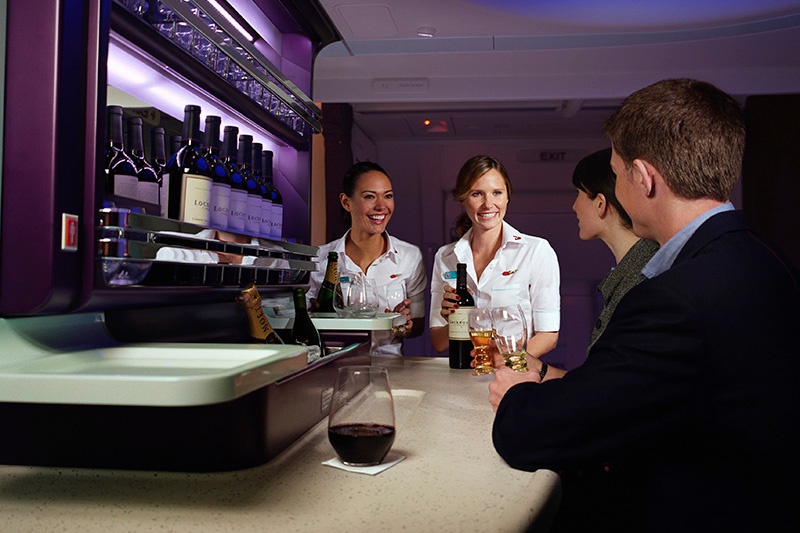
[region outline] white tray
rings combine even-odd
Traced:
[[[277,346],[214,344],[160,343],[110,347],[71,352],[58,353],[5,365],[0,370],[0,402],[159,406],[179,406],[204,405],[230,401],[283,378],[307,366],[305,347],[289,345]]]

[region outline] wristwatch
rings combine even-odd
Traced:
[[[542,361],[541,366],[539,372],[540,381],[543,381],[548,369],[548,364]]]

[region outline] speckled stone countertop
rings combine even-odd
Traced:
[[[405,455],[407,459],[375,476],[351,473],[320,464],[335,455],[327,440],[326,418],[266,465],[245,470],[220,473],[185,473],[8,466],[0,466],[0,532],[64,531],[81,533],[126,531],[195,532],[398,532],[524,532],[529,524],[546,526],[561,494],[558,476],[551,471],[523,472],[509,468],[493,449],[490,433],[493,413],[488,402],[487,377],[473,377],[469,371],[450,370],[444,358],[376,358],[375,364],[387,366],[395,400],[397,436],[392,451]]]

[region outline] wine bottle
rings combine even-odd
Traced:
[[[107,142],[105,150],[105,189],[108,194],[131,199],[137,199],[138,180],[134,163],[124,149],[123,136],[123,109],[119,106],[107,106]]]
[[[200,107],[195,105],[187,105],[184,109],[183,133],[181,147],[169,168],[169,181],[168,218],[207,227],[210,222],[210,212],[209,207],[212,181],[207,160],[202,156],[199,129]]]
[[[231,187],[229,172],[220,157],[220,141],[219,137],[221,117],[209,115],[205,120],[204,143],[205,149],[203,154],[208,162],[212,179],[210,202],[210,227],[226,230],[228,226]]]
[[[312,362],[320,358],[323,353],[322,342],[319,334],[311,319],[306,306],[305,292],[303,288],[296,288],[293,293],[293,297],[295,312],[295,316],[293,326],[291,332],[291,343],[307,346],[308,351],[308,363]]]
[[[265,151],[262,171],[265,179],[265,185],[270,191],[272,203],[272,213],[271,238],[275,240],[281,240],[283,231],[283,202],[282,197],[278,189],[274,184],[273,177],[273,152],[269,151]]]
[[[242,290],[237,297],[237,301],[244,307],[247,317],[248,322],[249,334],[252,338],[259,342],[271,344],[283,344],[283,342],[275,332],[263,311],[262,303],[260,295],[255,284],[251,284]]]
[[[160,209],[159,216],[166,217],[167,211],[168,174],[166,170],[167,162],[165,148],[165,131],[163,127],[153,127],[150,131],[150,157],[151,163],[157,175],[159,187],[159,205]]]
[[[468,323],[469,311],[475,307],[474,299],[467,289],[466,263],[457,263],[456,294],[460,297],[457,310],[448,317],[449,345],[449,367],[457,369],[466,369],[470,368],[472,360],[470,353],[473,348],[470,338]]]
[[[252,235],[258,236],[260,229],[261,196],[253,175],[252,168],[252,143],[253,139],[252,135],[244,134],[239,135],[238,156],[240,171],[243,177],[247,193],[245,227],[245,233]]]
[[[263,172],[263,158],[262,153],[263,145],[260,143],[253,143],[252,148],[252,159],[253,173],[259,195],[261,199],[261,204],[258,236],[268,238],[270,237],[270,229],[272,205],[271,196],[264,183]]]
[[[333,305],[337,281],[338,283],[338,253],[335,251],[330,251],[328,254],[326,271],[324,279],[318,292],[317,299],[319,306],[318,310],[321,312],[335,312]]]
[[[157,206],[159,205],[159,188],[158,177],[155,170],[145,157],[144,148],[142,126],[143,122],[141,117],[132,117],[128,119],[128,139],[130,147],[129,154],[133,162],[137,172],[137,198],[139,201]],[[160,214],[160,212],[155,212],[151,214]]]
[[[225,126],[223,133],[223,142],[221,152],[221,157],[229,173],[231,188],[229,208],[228,230],[235,232],[243,232],[245,228],[247,194],[243,177],[239,170],[237,146],[238,127],[232,126]]]

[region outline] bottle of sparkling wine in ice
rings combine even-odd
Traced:
[[[202,155],[199,127],[201,107],[194,105],[186,105],[184,111],[183,133],[181,147],[169,168],[170,181],[169,185],[168,214],[169,218],[202,226],[208,228],[210,221],[210,211],[209,207],[212,181],[207,160]]]
[[[219,137],[221,118],[217,116],[207,116],[205,120],[204,143],[205,148],[203,154],[208,162],[212,179],[210,203],[210,227],[226,230],[228,225],[231,186],[229,173],[220,156],[220,141]]]
[[[168,186],[168,173],[166,169],[167,163],[165,145],[165,131],[163,127],[153,127],[150,131],[150,161],[158,178],[159,190],[159,205],[160,209],[159,216],[166,217],[167,210]]]
[[[473,358],[469,355],[473,347],[470,339],[468,319],[470,310],[476,308],[473,297],[467,288],[466,263],[457,263],[457,269],[456,294],[460,297],[457,310],[448,317],[449,344],[449,368],[464,369],[470,369]]]
[[[283,231],[283,209],[284,209],[282,197],[278,189],[274,184],[273,177],[273,152],[264,150],[263,155],[264,159],[262,165],[262,170],[265,181],[265,185],[270,192],[272,201],[272,211],[271,238],[274,240],[281,240]]]
[[[223,133],[223,142],[221,150],[221,157],[228,171],[230,178],[231,190],[229,207],[228,230],[234,232],[243,232],[245,228],[247,193],[245,186],[244,179],[239,169],[237,144],[238,136],[238,127],[232,126],[225,126]]]
[[[136,199],[138,190],[138,180],[135,165],[124,149],[123,140],[123,109],[119,106],[107,106],[107,140],[105,150],[105,189],[108,194],[131,199]]]
[[[145,157],[142,126],[143,122],[141,117],[132,117],[128,119],[128,139],[130,147],[130,156],[137,171],[137,199],[144,203],[150,204],[154,206],[159,206],[159,180],[156,172],[152,165],[147,161]],[[160,215],[159,211],[149,213],[153,215]]]
[[[273,344],[283,344],[283,342],[275,332],[263,311],[261,297],[255,284],[251,284],[242,290],[237,297],[237,301],[244,307],[248,322],[249,335],[258,342]]]
[[[326,274],[318,292],[317,299],[319,306],[318,311],[323,312],[334,312],[335,310],[333,305],[337,281],[338,283],[338,253],[334,251],[328,252]]]
[[[295,312],[295,316],[293,326],[291,332],[291,342],[295,344],[303,345],[308,348],[308,363],[312,362],[321,357],[324,352],[320,336],[309,315],[306,305],[305,292],[303,288],[296,288],[293,293],[293,297]]]

